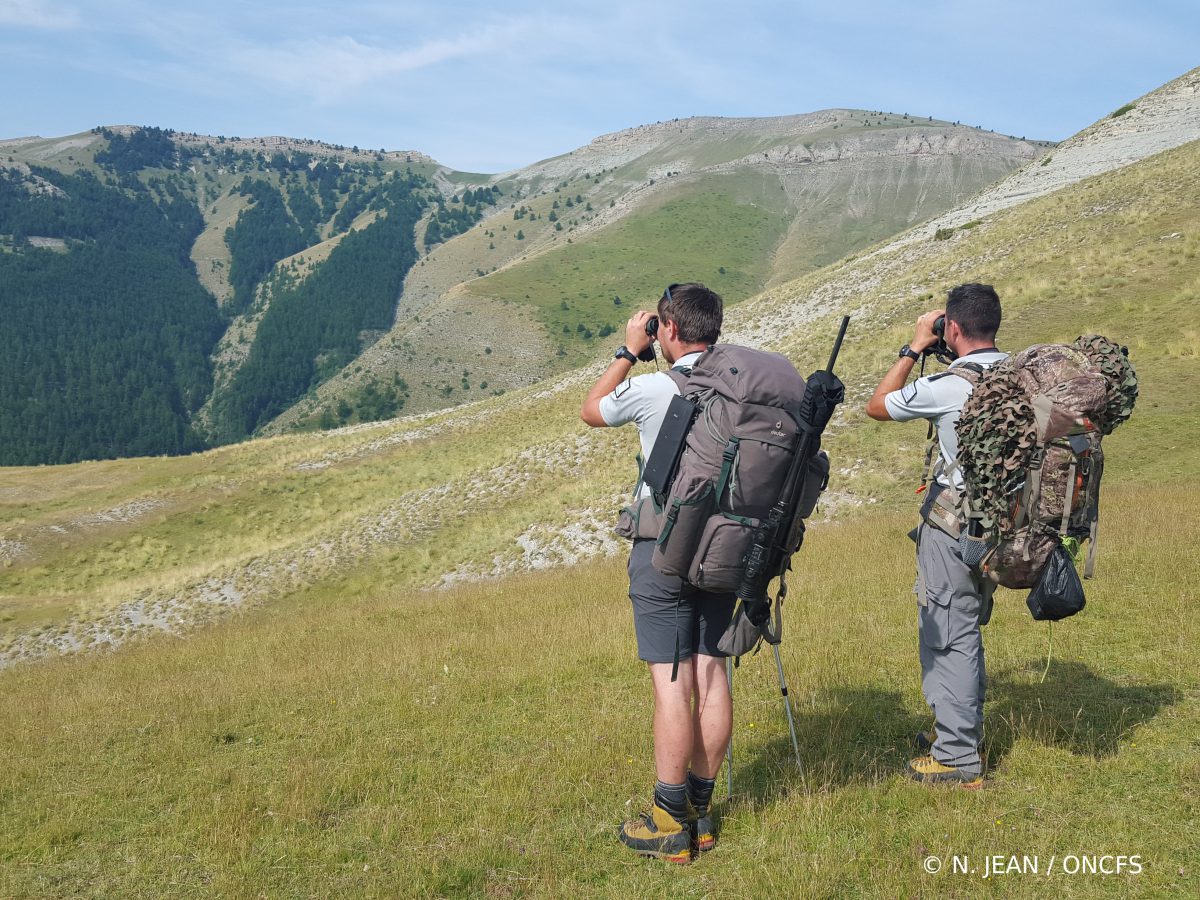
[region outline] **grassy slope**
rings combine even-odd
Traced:
[[[1143,393],[1136,418],[1109,440],[1113,456],[1133,455],[1144,441],[1159,449],[1141,461],[1145,469],[1116,477],[1194,478],[1200,474],[1200,457],[1185,450],[1200,421],[1196,360],[1200,353],[1200,332],[1193,315],[1200,292],[1200,218],[1195,201],[1200,195],[1200,144],[1190,144],[1137,165],[996,215],[977,227],[956,231],[949,240],[833,266],[787,287],[787,292],[815,304],[835,296],[839,311],[860,310],[844,352],[843,371],[854,400],[863,402],[900,345],[911,336],[911,323],[921,311],[938,305],[945,286],[978,279],[995,284],[1004,302],[1005,320],[1000,345],[1016,349],[1038,341],[1067,341],[1092,330],[1129,344],[1141,379]],[[855,427],[840,436],[849,455],[866,459],[880,483],[872,489],[885,496],[913,471],[903,462],[909,449],[924,437],[910,430],[907,441],[897,443],[891,427],[854,416]],[[835,326],[833,315],[793,331],[777,343],[782,350],[816,363]],[[772,327],[773,307],[766,297],[761,316],[749,308],[747,331]]]
[[[437,594],[414,595],[387,587],[393,573],[384,560],[222,629],[210,629],[184,642],[154,641],[113,656],[66,659],[5,673],[0,708],[4,715],[0,890],[6,895],[88,895],[650,896],[796,896],[1041,895],[1043,879],[1011,877],[1001,882],[921,873],[926,854],[1013,854],[1138,853],[1146,869],[1139,878],[1055,877],[1063,896],[1187,896],[1199,887],[1195,740],[1200,733],[1200,697],[1192,647],[1200,635],[1189,585],[1200,573],[1195,555],[1159,527],[1164,514],[1186,535],[1200,532],[1194,491],[1156,490],[1146,507],[1114,524],[1086,614],[1055,629],[1055,659],[1045,684],[1039,684],[1046,634],[1008,594],[988,629],[990,678],[988,747],[995,775],[983,793],[923,789],[896,778],[911,734],[926,723],[917,682],[910,598],[911,548],[902,536],[911,516],[883,511],[813,531],[793,593],[784,652],[805,764],[804,776],[793,769],[770,661],[748,659],[737,676],[736,800],[721,804],[724,834],[716,852],[686,871],[634,859],[612,837],[615,824],[642,801],[649,782],[648,693],[642,669],[632,660],[623,573],[617,561]],[[1140,626],[1152,618],[1175,623],[1168,635]],[[860,564],[863,545],[875,547],[869,567]]]
[[[472,411],[439,415],[439,432],[409,441],[407,433],[425,434],[425,422],[410,420],[353,433],[249,444],[190,459],[9,471],[0,474],[0,496],[8,520],[0,539],[28,544],[35,552],[11,559],[0,573],[0,614],[28,619],[31,609],[48,603],[57,610],[44,621],[53,624],[70,605],[92,609],[131,598],[147,587],[169,587],[304,548],[384,513],[409,494],[452,484],[468,498],[473,480],[492,485],[506,464],[526,469],[504,486],[510,502],[532,521],[567,522],[575,511],[620,490],[630,471],[620,434],[584,434],[574,415],[583,383],[542,400],[534,390],[489,401]],[[1198,458],[1185,450],[1196,423],[1196,330],[1189,315],[1196,296],[1196,147],[1186,147],[1136,167],[1022,207],[948,240],[902,251],[898,258],[845,264],[799,282],[734,317],[757,340],[777,333],[779,310],[819,301],[831,290],[841,310],[873,305],[855,319],[841,366],[852,396],[832,446],[841,467],[834,486],[859,498],[900,499],[912,481],[923,436],[918,427],[894,428],[866,422],[857,409],[907,333],[907,322],[934,301],[919,299],[934,288],[967,277],[985,277],[998,283],[1007,305],[1006,346],[1019,346],[1038,337],[1069,339],[1081,330],[1096,329],[1130,342],[1145,385],[1138,416],[1112,438],[1113,478],[1194,477]],[[475,528],[469,520],[454,524],[466,542],[452,554],[466,565],[487,567],[494,554],[512,556],[517,529]],[[822,361],[834,322],[819,318],[784,332],[782,344],[806,371]],[[72,527],[74,521],[134,498],[152,498],[163,505],[134,526]],[[118,472],[128,486],[65,494],[60,506],[46,503],[44,491],[76,479],[103,481]],[[428,547],[398,546],[387,551],[411,558],[414,584],[430,572],[426,552],[439,558],[447,551],[431,536]],[[1120,464],[1120,458],[1146,439],[1163,449],[1151,455],[1140,474]],[[553,474],[580,503],[556,503],[538,487]],[[297,464],[327,456],[327,468],[299,470]],[[573,484],[579,466],[593,476],[589,487]],[[1112,205],[1107,212],[1085,216],[1081,212]]]
[[[837,490],[884,501],[872,512],[813,529],[785,648],[810,779],[806,786],[791,773],[767,660],[748,662],[739,681],[738,777],[748,796],[730,808],[720,851],[684,874],[624,857],[610,831],[649,779],[645,675],[632,660],[619,562],[431,595],[410,591],[459,562],[485,567],[534,521],[568,521],[589,504],[604,507],[627,474],[628,435],[613,432],[579,444],[573,415],[583,384],[543,398],[531,391],[430,420],[445,431],[372,449],[371,442],[430,424],[412,421],[353,433],[252,443],[197,457],[0,472],[6,538],[34,545],[39,557],[4,569],[4,608],[21,617],[41,602],[110,602],[155,579],[167,587],[225,565],[245,566],[349,525],[453,478],[434,532],[410,531],[287,582],[292,597],[180,643],[161,638],[112,656],[58,660],[2,673],[5,734],[3,893],[157,893],[168,883],[193,892],[493,894],[780,893],[903,895],[949,890],[1034,894],[1042,884],[1013,878],[998,886],[921,875],[923,848],[942,853],[1142,853],[1148,869],[1139,880],[1059,879],[1064,894],[1195,894],[1196,741],[1200,739],[1195,600],[1197,385],[1195,311],[1200,148],[1194,144],[1005,213],[946,241],[835,266],[745,306],[735,324],[760,337],[777,334],[790,307],[816,320],[785,328],[781,340],[806,371],[823,357],[832,322],[819,314],[828,294],[857,315],[842,369],[858,406],[933,291],[975,275],[996,282],[1006,302],[1006,347],[1098,329],[1130,343],[1144,383],[1138,414],[1109,441],[1111,487],[1098,576],[1086,614],[1059,627],[1048,685],[1036,685],[1045,634],[1007,593],[988,641],[993,684],[988,711],[995,784],[981,795],[918,791],[892,779],[921,713],[912,646],[907,491],[919,464],[919,427],[871,426],[852,408],[830,442]],[[133,525],[41,530],[143,495],[174,502]],[[458,519],[459,487],[483,502]],[[296,464],[324,455],[328,468],[300,471]]]
[[[568,350],[567,360],[579,363],[594,356],[594,348],[573,338],[580,322],[597,333],[602,325],[621,326],[638,304],[657,297],[668,282],[701,279],[735,303],[758,291],[770,275],[770,254],[782,236],[784,206],[777,182],[763,174],[749,171],[727,176],[717,176],[662,197],[638,215],[625,218],[591,238],[530,259],[521,266],[506,269],[471,284],[470,291],[492,296],[522,298],[534,305],[550,336]],[[615,296],[624,298],[621,306],[614,305]]]

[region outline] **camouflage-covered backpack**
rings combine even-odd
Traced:
[[[970,533],[992,545],[980,566],[990,580],[1009,588],[1034,588],[1054,549],[1064,542],[1074,546],[1086,538],[1090,544],[1083,577],[1091,577],[1094,566],[1099,515],[1099,494],[1104,462],[1101,439],[1130,417],[1138,395],[1137,377],[1124,348],[1098,335],[1086,335],[1069,345],[1035,344],[980,374],[956,425],[959,444],[957,465],[964,482],[963,513]]]

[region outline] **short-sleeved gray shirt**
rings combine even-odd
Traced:
[[[633,422],[637,425],[643,460],[648,460],[672,398],[680,393],[674,380],[665,372],[654,372],[627,379],[599,401],[599,412],[608,426],[618,426]],[[702,352],[694,352],[683,356],[674,363],[674,367],[691,366],[700,358]],[[649,488],[643,484],[640,489],[638,497],[649,496]]]
[[[942,473],[948,465],[956,461],[958,445],[955,427],[962,408],[974,387],[970,382],[952,373],[952,369],[969,361],[987,368],[1007,358],[1008,354],[994,349],[973,352],[954,361],[946,371],[917,379],[900,389],[886,395],[884,401],[889,416],[896,421],[908,421],[920,418],[934,421],[937,431],[941,461],[937,477],[939,483],[949,486]],[[955,488],[962,488],[962,477],[955,471],[953,475]]]

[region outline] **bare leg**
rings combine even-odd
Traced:
[[[655,704],[653,726],[657,780],[667,784],[682,784],[685,780],[690,758],[693,752],[694,728],[692,697],[695,682],[692,660],[680,661],[677,681],[671,682],[672,663],[650,663],[649,667],[653,683]],[[725,753],[723,744],[720,753]]]
[[[726,754],[732,729],[732,704],[726,674],[725,658],[697,654],[693,660],[694,683],[696,702],[694,711],[693,742],[691,753],[691,769],[702,778],[715,778]]]

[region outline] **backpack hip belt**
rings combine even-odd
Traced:
[[[962,495],[956,490],[934,482],[920,508],[920,515],[923,521],[957,540],[960,536],[965,525],[961,513]]]

